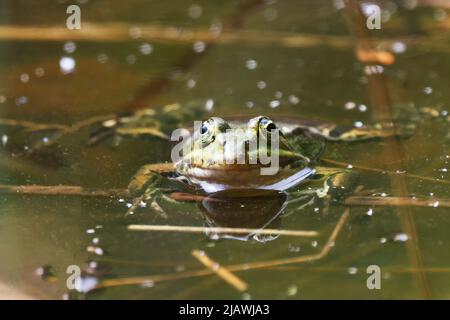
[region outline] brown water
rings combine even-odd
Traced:
[[[318,205],[297,209],[298,205],[288,205],[270,227],[292,230],[316,230],[321,234],[316,238],[281,236],[265,243],[211,238],[201,233],[159,232],[134,232],[126,229],[129,224],[163,224],[185,226],[203,226],[208,218],[197,203],[160,203],[167,213],[165,219],[149,207],[132,217],[124,217],[129,199],[64,195],[0,194],[0,281],[4,286],[37,298],[61,298],[66,291],[66,267],[76,265],[92,271],[91,277],[102,283],[110,279],[148,277],[139,284],[117,286],[91,291],[83,297],[90,299],[103,298],[169,299],[178,298],[285,298],[292,299],[325,298],[449,298],[450,262],[449,209],[442,200],[449,197],[448,179],[448,121],[442,118],[421,120],[415,135],[396,144],[384,140],[353,143],[329,143],[324,157],[358,166],[394,170],[441,180],[431,181],[401,175],[393,178],[383,173],[360,171],[360,182],[369,194],[404,197],[422,196],[434,207],[350,205],[350,213],[329,252],[317,261],[267,265],[263,268],[245,270],[245,264],[306,256],[320,252],[347,207],[334,201],[328,209]],[[80,1],[83,35],[65,28],[67,1],[4,1],[0,5],[0,112],[2,118],[48,123],[69,124],[95,116],[175,103],[214,101],[212,113],[216,115],[284,115],[327,120],[350,126],[357,121],[368,122],[378,114],[364,67],[354,56],[355,40],[345,20],[345,12],[336,8],[332,1],[126,1]],[[126,187],[131,177],[141,165],[169,160],[170,145],[158,139],[128,140],[115,149],[108,143],[86,146],[88,129],[64,136],[57,145],[30,156],[23,155],[23,148],[46,137],[47,132],[29,134],[8,126],[1,126],[0,185],[67,185],[106,190]],[[384,83],[392,99],[392,105],[410,105],[414,108],[432,107],[445,113],[450,100],[449,7],[446,1],[422,1],[410,8],[405,1],[387,1],[381,30],[372,31],[377,46],[395,58],[395,63],[383,67]],[[237,212],[235,201],[211,217],[235,226],[247,226],[250,220],[267,219],[279,211],[284,199],[274,197],[258,203],[247,202],[248,210]],[[192,250],[204,250],[209,257],[223,266],[229,266],[249,288],[241,292],[204,268],[191,254]],[[378,265],[382,271],[381,290],[369,290],[366,285],[368,265]],[[34,272],[42,265],[51,265],[56,281],[42,281]],[[61,30],[61,37],[36,27]],[[13,296],[5,289],[1,290],[2,297]],[[400,157],[393,157],[392,149],[400,151]],[[90,253],[90,245],[102,250]]]

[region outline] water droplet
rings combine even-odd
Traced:
[[[28,97],[26,96],[21,96],[17,98],[16,97],[15,102],[17,106],[24,105],[28,103]]]
[[[206,47],[206,44],[202,41],[199,41],[195,42],[193,46],[193,50],[197,53],[201,53],[205,51]]]
[[[196,85],[196,81],[192,79],[189,79],[187,82],[187,87],[191,89],[195,87]]]
[[[428,95],[432,93],[433,92],[433,88],[431,87],[425,87],[423,90],[424,93]]]
[[[24,73],[20,75],[20,81],[23,83],[27,83],[30,79],[29,75],[26,73]]]
[[[359,111],[363,112],[367,111],[367,106],[363,104],[362,104],[358,106]]]
[[[256,60],[250,59],[251,60],[247,60],[245,64],[247,69],[252,70],[256,69],[258,65]]]
[[[356,267],[349,267],[347,271],[350,275],[352,275],[357,274],[358,270]]]
[[[202,7],[196,4],[192,5],[188,8],[188,15],[193,19],[197,19],[202,16],[203,11]]]
[[[397,41],[393,43],[391,48],[394,53],[401,54],[405,52],[407,48],[405,43],[398,41]]]
[[[351,110],[355,108],[356,107],[356,103],[352,102],[347,102],[344,107],[346,110]]]
[[[399,233],[394,236],[394,241],[400,242],[404,242],[408,240],[409,238],[407,234],[403,233]]]
[[[64,48],[63,46],[65,52],[69,54],[75,52],[76,48],[76,44],[73,42],[69,41],[64,44]]]
[[[63,74],[67,74],[72,73],[75,69],[76,64],[75,60],[71,57],[62,57],[59,62],[60,69]]]
[[[278,100],[272,100],[269,105],[270,105],[271,108],[276,108],[280,106],[280,101]]]
[[[289,287],[287,291],[288,296],[292,296],[296,295],[298,291],[298,287],[296,285],[293,285],[289,286]]]
[[[147,55],[151,54],[153,50],[153,46],[151,44],[147,43],[142,43],[139,48],[139,50],[143,55]]]
[[[40,67],[39,67],[35,69],[34,73],[37,77],[41,77],[44,76],[45,72],[44,68]]]
[[[97,61],[101,64],[103,64],[107,62],[108,61],[108,57],[107,55],[102,53],[103,54],[99,54],[97,57]]]
[[[288,98],[288,99],[290,103],[295,105],[299,103],[300,101],[300,100],[297,96],[293,95],[290,95]]]
[[[266,82],[262,81],[258,81],[260,82],[257,82],[257,88],[261,89],[261,90],[265,88],[266,88]]]
[[[1,140],[3,148],[4,147],[5,147],[8,141],[8,136],[5,134],[3,134]]]
[[[356,128],[360,128],[363,127],[363,122],[359,121],[355,121],[354,124],[354,125]]]
[[[213,109],[214,105],[214,100],[212,99],[208,99],[205,104],[205,108],[207,111],[211,111]]]

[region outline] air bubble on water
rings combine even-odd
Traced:
[[[118,202],[123,203],[125,200],[126,199],[120,198],[119,197]]]
[[[196,81],[192,79],[189,79],[186,84],[188,88],[192,89],[193,88],[196,86]]]
[[[276,99],[281,99],[283,97],[283,93],[280,91],[276,91],[274,96],[275,96]]]
[[[87,229],[86,232],[88,234],[94,234],[95,233],[95,229],[89,228],[91,229]]]
[[[65,43],[63,49],[64,47],[64,51],[69,54],[75,52],[76,48],[76,44],[74,42],[70,41]]]
[[[29,75],[26,73],[22,73],[20,76],[20,81],[23,83],[27,83],[30,79]]]
[[[380,239],[380,243],[383,244],[387,242],[387,238],[383,237],[381,238]]]
[[[253,108],[254,104],[254,102],[250,101],[246,101],[248,102],[245,102],[246,107],[249,108]]]
[[[146,202],[141,200],[139,204],[139,206],[142,208],[144,208],[148,205],[147,204]]]
[[[387,195],[387,193],[384,193],[384,192],[379,195],[382,197],[386,197]]]
[[[88,246],[87,248],[87,252],[94,253],[97,255],[103,255],[104,253],[103,249],[99,247],[95,246]]]
[[[257,84],[257,88],[261,89],[261,90],[266,88],[267,85],[265,81],[258,81]]]
[[[75,70],[76,62],[74,58],[65,56],[60,59],[59,64],[61,72],[61,73],[66,74],[72,73]]]
[[[318,242],[316,241],[312,241],[311,243],[312,247],[317,247],[318,246]]]
[[[5,134],[3,134],[1,138],[2,146],[5,147],[8,142],[8,138],[9,139],[7,135]]]
[[[291,104],[295,104],[294,105],[299,103],[300,101],[300,100],[297,96],[293,95],[290,95],[288,98],[288,99]]]
[[[271,108],[276,108],[280,106],[280,101],[278,100],[272,100],[269,105]]]
[[[360,112],[364,112],[367,111],[367,106],[363,104],[360,104],[358,107],[358,108]]]
[[[139,48],[140,53],[144,55],[148,55],[152,53],[153,49],[153,46],[151,44],[147,43],[142,43]]]
[[[188,8],[188,14],[192,19],[196,19],[200,18],[203,12],[203,11],[202,7],[196,4],[192,5]]]
[[[126,62],[129,64],[134,64],[136,61],[137,60],[135,55],[133,54],[131,54],[126,57]]]
[[[372,216],[373,214],[373,209],[371,208],[370,207],[366,213],[368,216]]]
[[[408,240],[409,238],[407,234],[403,233],[399,233],[394,236],[394,241],[399,242],[404,242]]]
[[[363,122],[361,121],[356,121],[355,120],[354,125],[356,128],[360,128],[363,127]]]
[[[353,167],[353,165],[349,164],[347,165],[347,169],[352,169]]]
[[[5,103],[7,100],[5,96],[1,95],[0,96],[0,103]]]
[[[43,137],[42,140],[43,143],[46,144],[49,142],[49,138],[47,137]]]
[[[215,22],[214,20],[209,29],[211,33],[217,35],[221,33],[223,28],[222,26],[222,22],[220,20],[216,20]]]
[[[201,53],[205,51],[206,47],[206,46],[205,42],[201,41],[196,41],[193,45],[193,50],[197,53]]]
[[[99,243],[99,239],[100,238],[96,237],[92,239],[92,243],[94,244],[98,244]]]
[[[347,271],[350,275],[354,275],[357,274],[358,270],[356,267],[349,267],[347,270]]]
[[[82,293],[86,293],[95,288],[98,283],[98,279],[96,277],[88,276],[86,277],[77,277],[75,281],[75,287],[77,290],[78,291]]]
[[[439,207],[439,201],[436,201],[434,202],[429,206],[436,208]]]
[[[405,43],[400,41],[397,41],[392,44],[391,48],[394,53],[400,54],[405,52],[407,48],[406,44]]]
[[[321,210],[320,209],[319,207],[315,207],[314,210],[315,213],[317,213]]]
[[[423,91],[425,94],[429,95],[433,92],[433,88],[428,86],[424,88]]]
[[[298,287],[296,285],[292,285],[288,287],[287,294],[289,296],[294,296],[296,295],[298,291]]]
[[[248,59],[250,60],[247,60],[245,64],[247,69],[252,70],[256,69],[258,65],[257,61],[252,59]]]
[[[205,108],[207,111],[211,111],[214,107],[214,100],[212,99],[207,99],[206,103],[205,104]]]
[[[39,67],[35,69],[34,73],[37,77],[41,77],[44,76],[45,72],[44,68],[40,67]]]
[[[344,106],[345,109],[347,110],[351,110],[355,108],[356,107],[356,103],[354,102],[347,102]]]
[[[108,60],[108,56],[106,54],[102,53],[97,56],[97,61],[101,64],[103,64],[107,62]]]
[[[252,297],[251,296],[249,293],[244,293],[242,296],[242,300],[251,300]]]
[[[24,105],[28,103],[28,97],[26,96],[21,96],[17,98],[16,97],[15,102],[17,106]]]
[[[132,203],[126,203],[126,207],[129,208],[133,207],[132,206]]]

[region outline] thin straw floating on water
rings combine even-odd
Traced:
[[[223,233],[252,234],[250,233],[259,234],[272,235],[274,234],[290,236],[305,237],[315,237],[319,235],[318,231],[298,230],[290,230],[268,229],[237,228],[219,227],[206,227],[184,226],[158,225],[139,225],[133,224],[129,225],[127,229],[131,231],[151,231],[174,232],[197,233],[203,233],[207,232],[214,233]]]
[[[243,281],[227,269],[208,257],[204,251],[196,250],[192,250],[192,254],[197,260],[215,273],[221,278],[239,291],[246,291],[248,287],[247,283]]]

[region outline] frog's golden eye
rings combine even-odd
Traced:
[[[260,119],[259,126],[259,127],[263,134],[264,133],[271,132],[277,130],[277,127],[273,121],[268,118],[264,117]]]

